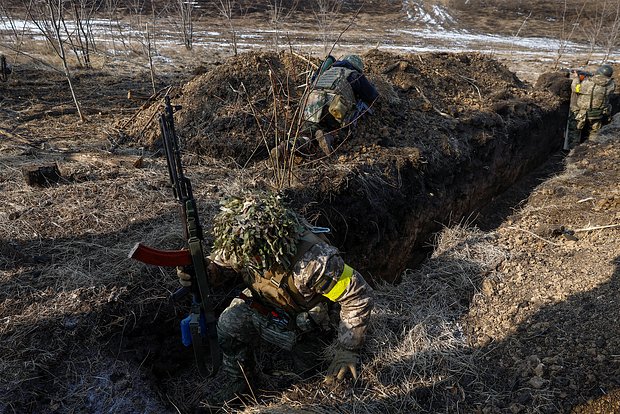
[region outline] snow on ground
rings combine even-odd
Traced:
[[[448,10],[440,5],[435,4],[427,6],[425,5],[423,0],[403,0],[403,9],[407,15],[408,19],[431,26],[443,26],[448,24],[451,25],[456,23],[456,21],[451,15]]]
[[[427,7],[422,0],[404,0],[405,11],[415,14],[416,23],[403,22],[401,27],[393,26],[384,27],[366,26],[357,28],[356,35],[343,34],[334,47],[334,54],[340,54],[344,51],[366,51],[369,46],[404,53],[445,52],[452,53],[477,51],[508,59],[536,60],[542,64],[568,67],[580,57],[588,53],[588,45],[571,42],[562,42],[558,39],[538,37],[503,36],[484,33],[476,33],[456,29],[452,24],[454,20],[445,9],[437,5]],[[273,49],[277,38],[277,45],[301,49],[322,55],[329,50],[337,37],[318,33],[304,26],[293,26],[278,30],[268,26],[257,24],[240,26],[235,32],[237,50],[241,52],[265,48]],[[146,46],[146,20],[125,21],[102,19],[95,19],[90,22],[92,35],[96,44],[106,45],[98,50],[114,50],[113,56],[123,56],[118,44],[132,52]],[[157,20],[156,25],[148,24],[154,54],[161,57],[159,64],[171,61],[178,51],[183,49],[183,41],[178,24],[171,20]],[[197,23],[194,28],[193,37],[194,53],[212,52],[232,53],[231,32],[227,28],[202,25]],[[0,37],[14,41],[14,33],[19,33],[25,41],[45,41],[39,29],[33,22],[26,20],[12,20],[0,17]],[[77,30],[75,22],[67,21],[67,31],[74,36]],[[593,54],[591,63],[600,63],[606,58],[603,54]],[[613,62],[620,60],[620,54],[614,54],[606,60]],[[512,68],[521,77],[519,69]],[[377,44],[374,39],[382,39]]]

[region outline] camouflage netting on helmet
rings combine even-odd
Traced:
[[[222,203],[221,210],[215,217],[213,230],[214,238],[214,251],[234,267],[238,269],[248,267],[260,270],[267,270],[279,265],[286,269],[291,268],[291,261],[297,250],[297,243],[303,232],[304,228],[296,214],[286,207],[279,196],[267,193],[251,193],[229,198]]]

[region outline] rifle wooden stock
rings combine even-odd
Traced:
[[[136,243],[129,253],[128,257],[146,264],[168,267],[187,266],[192,264],[192,259],[189,250],[162,250],[149,247],[140,243]]]

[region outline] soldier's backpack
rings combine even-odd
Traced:
[[[304,109],[304,119],[317,124],[321,123],[325,115],[324,110],[327,109],[328,113],[341,125],[350,113],[355,109],[355,96],[352,88],[347,79],[350,74],[355,71],[342,67],[332,67],[318,77],[311,93],[310,93]]]

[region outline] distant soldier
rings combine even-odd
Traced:
[[[582,81],[576,71],[572,73],[573,79],[571,87],[573,93],[570,110],[568,126],[568,135],[567,137],[568,149],[572,149],[583,140],[596,136],[598,132],[604,123],[608,123],[611,115],[611,106],[609,100],[610,96],[615,90],[615,81],[612,79],[613,69],[610,65],[601,65],[593,77],[585,77]],[[587,137],[582,137],[583,131],[587,131]]]
[[[371,106],[378,97],[378,92],[372,83],[368,81],[364,74],[364,63],[359,55],[349,55],[337,61],[331,55],[324,61],[319,72],[313,80],[312,89],[305,104],[303,118],[307,128],[314,136],[320,147],[326,155],[330,155],[334,150],[335,135],[340,129],[355,123],[358,118],[369,112]]]
[[[230,269],[242,275],[246,289],[234,299],[219,317],[217,325],[218,340],[223,356],[221,370],[227,383],[223,384],[218,394],[209,400],[213,404],[220,404],[247,393],[255,374],[254,351],[261,341],[266,342],[274,354],[290,351],[299,374],[311,373],[321,359],[332,328],[332,321],[336,322],[337,344],[332,362],[327,371],[326,381],[342,380],[347,374],[357,378],[358,351],[363,344],[372,306],[372,290],[360,274],[345,263],[336,248],[326,241],[316,229],[291,210],[285,207],[280,198],[272,194],[251,193],[226,200],[214,221],[214,244],[212,254],[211,277],[219,279]],[[190,277],[181,269],[177,269],[181,283],[186,287]]]

